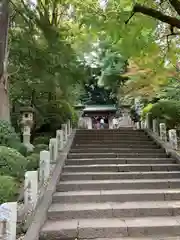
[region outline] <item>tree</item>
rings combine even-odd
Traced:
[[[8,76],[7,72],[8,56],[8,35],[9,15],[9,1],[5,0],[1,0],[0,5],[0,119],[3,120],[10,121],[10,117],[9,100],[9,96],[8,91],[9,93],[8,84]]]

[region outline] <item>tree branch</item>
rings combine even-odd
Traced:
[[[133,7],[133,12],[136,13],[141,13],[143,14],[159,20],[162,22],[166,23],[174,27],[178,27],[176,28],[180,29],[180,20],[177,19],[177,18],[166,15],[161,12],[151,8],[144,6],[143,6],[139,4],[135,4],[134,9]]]
[[[180,1],[178,0],[169,0],[170,3],[178,14],[180,15]]]

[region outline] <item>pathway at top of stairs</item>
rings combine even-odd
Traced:
[[[92,239],[107,240],[113,239],[132,240],[180,240],[180,207],[180,167],[174,159],[167,157],[163,149],[159,148],[143,131],[125,128],[118,130],[78,130],[69,153],[55,194],[47,215],[48,218],[41,230],[40,235],[40,240]]]

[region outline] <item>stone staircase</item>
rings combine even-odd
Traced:
[[[61,176],[61,180],[57,186],[57,190],[53,197],[53,201],[49,209],[47,216],[47,220],[41,230],[40,237],[41,240],[74,239],[97,239],[106,240],[111,239],[138,240],[142,239],[161,240],[175,240],[180,239],[180,197],[180,171],[179,166],[174,159],[167,157],[163,149],[159,148],[143,131],[137,130],[135,131],[129,128],[114,130],[78,130],[69,153]]]

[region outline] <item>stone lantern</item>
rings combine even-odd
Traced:
[[[28,151],[33,151],[34,147],[30,142],[31,132],[32,126],[33,128],[34,120],[34,109],[31,107],[26,107],[22,108],[20,112],[21,112],[21,119],[20,123],[22,127],[23,139],[23,143],[27,148]]]

